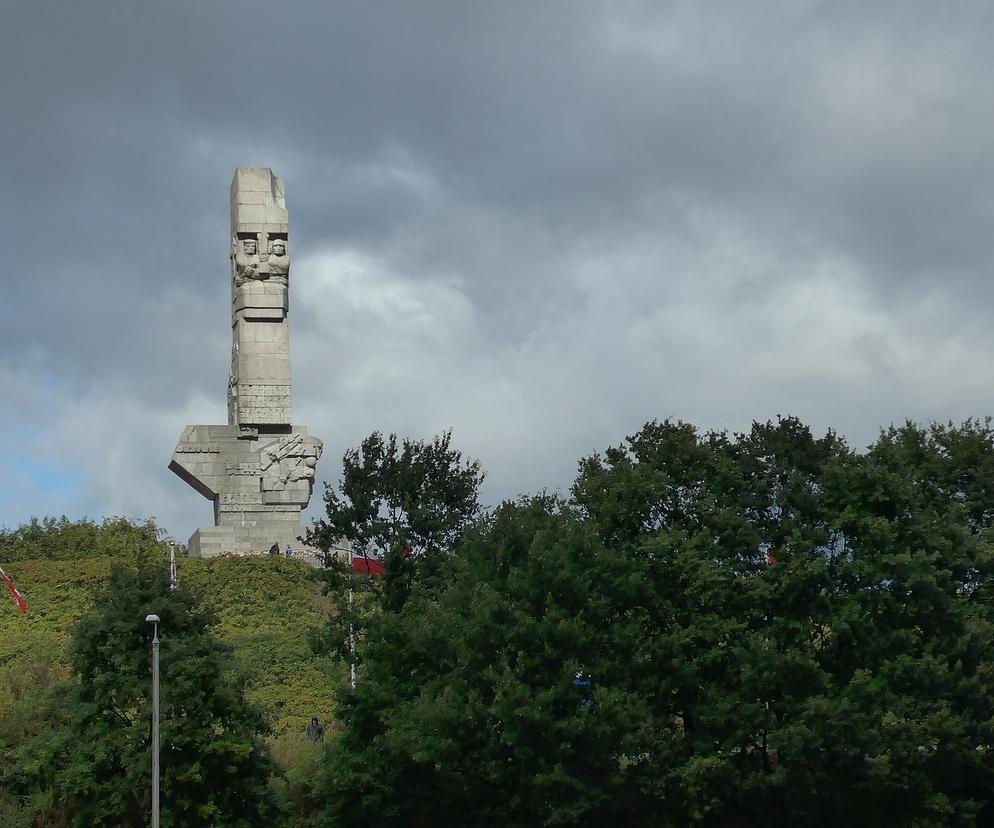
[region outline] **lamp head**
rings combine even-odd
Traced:
[[[158,615],[152,614],[148,614],[145,619],[146,622],[151,622],[158,623],[160,620]]]

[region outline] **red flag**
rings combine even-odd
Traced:
[[[27,613],[27,605],[25,600],[14,584],[10,577],[0,567],[0,578],[2,578],[11,596],[17,604],[21,613],[23,614]]]

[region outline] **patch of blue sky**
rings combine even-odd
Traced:
[[[81,479],[75,471],[34,458],[18,452],[0,451],[0,526],[11,528],[14,524],[22,522],[26,515],[71,514],[79,511],[79,494],[82,489]]]

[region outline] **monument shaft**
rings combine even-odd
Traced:
[[[190,554],[208,556],[229,552],[261,552],[274,543],[296,545],[300,529],[300,512],[306,507],[312,491],[315,467],[322,450],[321,441],[308,435],[305,427],[292,425],[289,344],[289,290],[290,276],[289,225],[282,182],[267,168],[237,168],[231,187],[231,246],[232,351],[228,390],[228,424],[189,426],[183,432],[169,467],[214,504],[214,526],[198,529],[189,540]]]
[[[291,425],[288,317],[288,219],[282,182],[267,168],[238,168],[231,185],[232,280],[232,317],[233,347],[229,395],[229,422],[248,426]]]

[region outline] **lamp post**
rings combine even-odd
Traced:
[[[158,630],[159,616],[150,613],[145,620],[154,624],[154,635],[152,645],[152,662],[153,666],[152,689],[153,716],[152,721],[152,828],[159,828],[159,721],[159,645]]]

